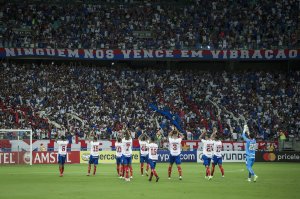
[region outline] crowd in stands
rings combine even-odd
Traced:
[[[3,1],[0,5],[0,47],[62,48],[121,49],[252,49],[295,48],[298,44],[297,31],[300,25],[299,0],[200,0],[179,0],[177,1],[139,1],[139,3],[129,3],[132,1],[120,1],[116,3],[108,1],[97,1],[89,3],[82,3],[71,1],[52,2],[38,1]]]
[[[95,133],[102,139],[111,139],[116,137],[125,126],[132,132],[132,137],[137,138],[143,130],[151,136],[156,136],[162,141],[175,122],[185,135],[185,139],[197,139],[203,130],[211,132],[213,127],[217,128],[220,135],[226,139],[239,140],[244,123],[248,123],[250,130],[256,133],[257,137],[262,140],[272,140],[277,138],[281,129],[289,136],[299,137],[300,127],[300,118],[299,89],[300,75],[299,71],[282,72],[247,71],[239,72],[231,72],[221,71],[217,72],[194,70],[190,68],[180,69],[171,69],[151,67],[135,69],[128,67],[102,67],[90,64],[83,66],[71,63],[65,64],[22,64],[4,62],[0,63],[0,129],[19,128],[33,128],[35,139],[52,139],[58,134],[67,136],[71,141],[74,136],[84,140],[90,133]],[[156,133],[160,127],[161,133]]]

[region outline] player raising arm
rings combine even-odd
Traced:
[[[249,132],[249,129],[247,125],[244,125],[244,128],[242,136],[246,143],[246,165],[247,169],[249,172],[248,181],[251,182],[251,178],[253,177],[253,180],[255,183],[258,177],[259,176],[256,176],[252,168],[255,161],[255,155],[256,141],[254,137],[254,134]],[[249,138],[247,138],[246,134],[247,132],[247,134]]]
[[[210,163],[212,158],[213,152],[213,147],[214,143],[211,136],[210,139],[207,135],[206,137],[206,130],[204,130],[200,136],[199,138],[203,144],[203,156],[202,154],[203,165],[205,166],[206,170],[206,174],[205,178],[209,180],[211,180],[212,179],[210,171]],[[204,137],[205,135],[205,139],[201,139]],[[211,135],[214,136],[214,133]]]
[[[124,138],[122,140],[122,157],[124,168],[124,170],[126,174],[125,179],[126,181],[130,181],[129,174],[129,168],[132,168],[131,163],[132,165],[132,139],[129,131],[127,130],[125,133]],[[131,179],[132,177],[132,169],[131,171]]]
[[[122,163],[122,138],[120,137],[118,137],[116,142],[115,142],[116,158],[117,172],[120,177],[121,179],[123,175],[122,174],[122,165],[121,167]]]
[[[146,170],[146,174],[148,177],[148,171],[149,167],[148,160],[148,142],[147,142],[149,139],[148,135],[144,132],[142,130],[142,134],[139,136],[138,141],[139,139],[140,151],[140,163],[141,175],[143,176],[144,167],[144,163],[148,164],[147,165]]]
[[[150,144],[148,145],[149,149],[149,163],[151,168],[151,172],[150,176],[149,181],[152,181],[153,174],[156,178],[156,182],[158,182],[159,178],[155,169],[156,165],[156,161],[158,160],[158,155],[157,150],[158,152],[158,146],[155,142],[155,141],[154,137],[151,137]]]
[[[222,143],[220,138],[221,137],[216,134],[217,130],[218,129],[214,129],[214,133],[215,132],[212,136],[213,141],[214,139],[213,152],[213,158],[212,167],[211,176],[213,177],[215,166],[215,165],[219,165],[220,170],[222,174],[222,177],[224,177],[224,170],[222,166]]]
[[[93,136],[93,140],[90,141],[90,155],[89,160],[88,171],[87,176],[90,176],[91,166],[91,164],[94,164],[94,168],[93,175],[97,174],[96,173],[96,169],[98,164],[99,154],[99,143],[100,145],[99,141],[98,141],[96,136]]]
[[[67,146],[69,142],[66,139],[65,141],[65,136],[62,135],[61,138],[61,140],[58,140],[58,136],[57,135],[56,141],[58,145],[58,160],[60,175],[60,177],[62,177],[64,172],[64,166],[66,158],[67,152]]]
[[[181,153],[181,143],[183,136],[183,134],[179,133],[179,131],[174,126],[172,132],[171,130],[168,137],[169,139],[170,158],[170,163],[168,169],[168,178],[171,179],[172,167],[174,163],[175,162],[177,166],[179,175],[179,179],[182,180],[182,172],[180,155]]]

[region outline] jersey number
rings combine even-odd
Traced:
[[[120,153],[121,151],[121,147],[117,147],[117,152]]]
[[[147,151],[147,149],[146,145],[142,145],[141,150],[142,151]]]
[[[61,150],[64,151],[66,151],[66,146],[62,146]]]
[[[177,144],[173,144],[173,150],[176,151],[178,147],[177,148]]]
[[[217,146],[217,151],[216,149],[217,152],[221,152],[222,147],[221,146]]]
[[[95,152],[99,151],[99,149],[98,145],[94,145],[93,148],[94,153]]]
[[[130,143],[126,143],[126,151],[129,151],[129,149],[131,145]]]
[[[254,151],[255,149],[255,144],[250,144],[249,146],[249,150],[250,150]]]
[[[207,152],[211,152],[212,150],[212,146],[213,145],[209,144],[207,146]]]
[[[155,148],[151,149],[151,155],[155,156],[156,154],[157,156],[157,150],[158,149]]]

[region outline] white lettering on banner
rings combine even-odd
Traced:
[[[236,50],[231,50],[230,53],[230,58],[234,58],[232,59],[238,58],[238,51]]]
[[[188,52],[187,50],[182,50],[181,53],[181,57],[189,57]]]
[[[210,52],[212,53],[214,59],[217,59],[221,51],[220,50],[214,51],[216,50]]]
[[[46,54],[52,56],[56,55],[55,54],[55,49],[46,49]],[[26,55],[26,51],[25,49],[25,53]]]
[[[15,164],[14,157],[13,158],[14,154],[12,153],[0,153],[0,164]]]
[[[201,53],[203,53],[200,49],[200,51],[195,52],[197,51],[191,51],[192,53],[191,57],[198,57],[203,58],[203,54]]]
[[[141,50],[135,50],[133,51],[134,55],[134,58],[141,58]]]
[[[222,154],[222,161],[225,162],[245,162],[246,158],[246,152],[244,151],[223,151]],[[197,163],[199,163],[203,162],[201,158],[202,156],[202,151],[197,151]]]
[[[242,50],[240,51],[241,53],[241,57],[239,58],[249,58],[249,51],[247,50]]]
[[[113,50],[108,50],[107,49],[106,54],[107,59],[113,59],[114,58],[114,54]]]
[[[22,55],[23,54],[21,49],[17,48],[19,49],[17,49],[18,55]]]
[[[34,55],[33,50],[33,49],[24,48],[24,51],[25,55]]]
[[[30,144],[28,144],[22,140],[10,140],[11,146],[11,151],[14,152],[21,151],[23,150],[30,151]],[[50,140],[36,140],[36,141],[32,143],[32,150],[38,149],[42,143],[45,147],[46,146],[50,143]]]
[[[224,50],[223,53],[223,59],[227,59],[227,50]]]
[[[259,58],[260,60],[262,57],[260,50],[255,50],[252,56],[253,59]]]
[[[290,50],[289,53],[289,58],[296,58],[297,56],[297,50]]]
[[[271,50],[267,50],[266,49],[265,54],[266,59],[270,59],[273,58],[273,51]]]
[[[131,50],[121,50],[121,52],[122,52],[125,59],[130,58],[130,56]]]
[[[84,58],[94,58],[93,51],[94,50],[88,49],[84,49]]]
[[[276,58],[286,58],[285,53],[284,55],[284,50],[278,50],[278,54],[277,54]]]
[[[143,50],[144,54],[144,58],[153,58],[153,50]]]
[[[66,57],[65,52],[65,50],[63,49],[57,49],[58,53],[58,56],[62,57]]]
[[[7,57],[12,56],[16,56],[14,48],[5,48],[6,54]]]
[[[58,156],[57,152],[36,152],[38,153],[33,153],[33,163],[36,164],[53,164],[57,163],[58,159],[57,161]],[[71,163],[71,161],[69,157],[69,153],[67,153],[66,158],[66,163]]]
[[[165,55],[162,54],[165,53],[161,50],[157,50],[156,52],[155,50],[155,54],[156,58],[161,58]]]
[[[104,54],[103,50],[96,50],[96,58],[100,59],[104,58]]]
[[[170,156],[169,154],[158,154],[158,157],[160,158],[157,158],[163,162],[165,162],[169,160]]]
[[[173,57],[173,51],[171,50],[167,50],[165,51],[166,53],[166,57],[168,58]]]
[[[67,50],[68,54],[68,57],[72,57],[79,58],[79,56],[78,49],[73,50],[69,49]]]
[[[36,54],[39,55],[44,55],[44,50],[39,48],[37,49],[36,50]]]

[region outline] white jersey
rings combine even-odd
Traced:
[[[148,145],[149,149],[149,159],[154,160],[154,161],[158,160],[158,145],[155,143],[151,143]]]
[[[203,144],[203,155],[207,156],[208,158],[212,158],[213,152],[214,141],[212,140],[206,140],[202,139],[201,141]]]
[[[67,153],[67,146],[69,142],[67,141],[57,141],[58,147],[58,154],[61,155],[66,155]]]
[[[132,154],[132,141],[131,137],[129,140],[126,140],[124,137],[122,140],[122,154],[126,157],[130,157]]]
[[[222,157],[222,153],[221,155],[222,149],[222,142],[220,141],[214,141],[213,151],[213,155],[217,156],[218,157]]]
[[[90,148],[91,146],[90,151],[90,155],[95,156],[99,156],[99,147],[100,143],[98,142],[91,141],[90,144]]]
[[[122,142],[118,143],[120,142],[115,142],[116,156],[117,157],[121,157],[122,155]]]
[[[140,150],[141,156],[147,156],[149,152],[148,149],[148,143],[145,141],[140,141],[139,139]]]
[[[172,156],[176,156],[180,155],[181,151],[181,144],[182,138],[176,138],[176,139],[169,137],[169,145],[170,153]]]

